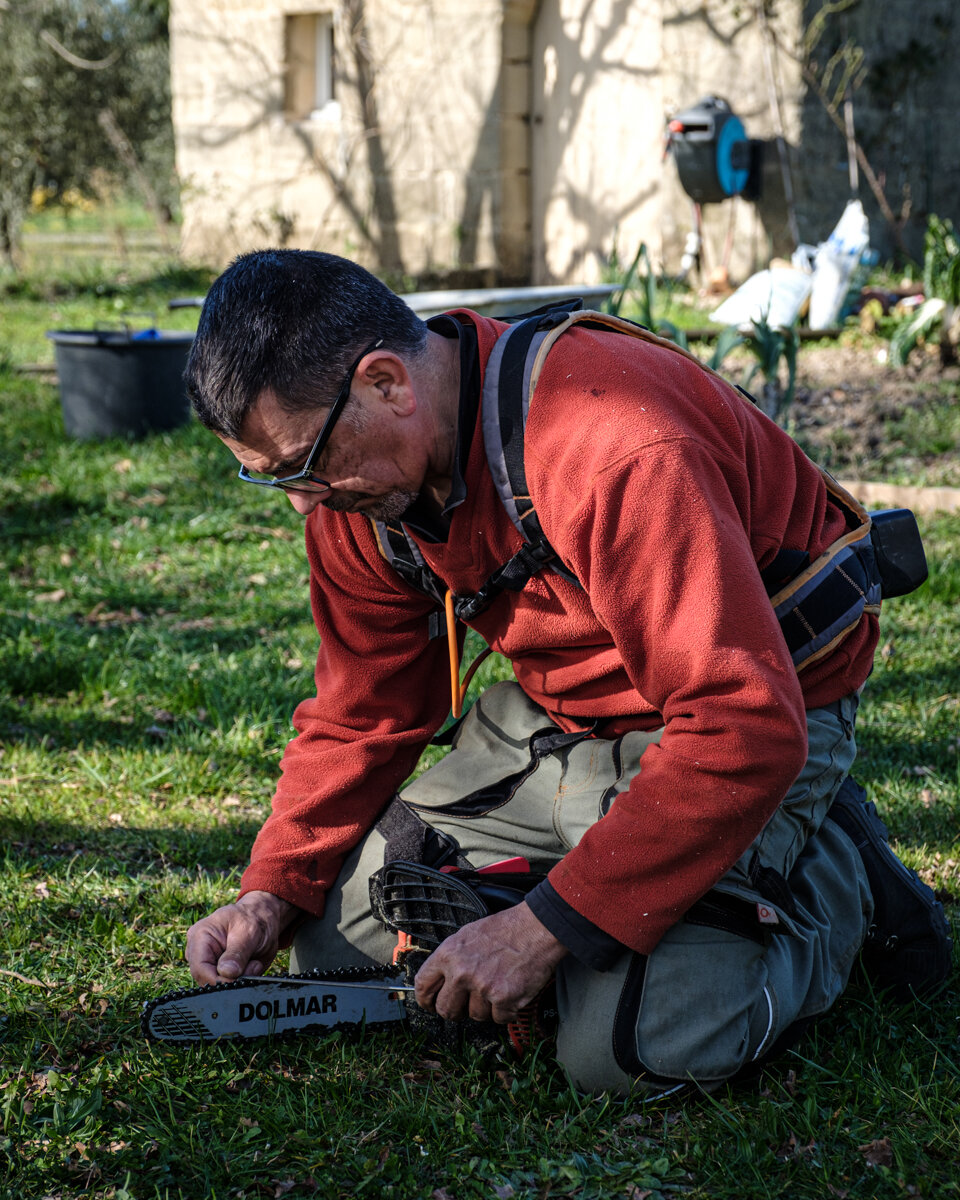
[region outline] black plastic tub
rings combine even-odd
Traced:
[[[65,429],[69,435],[82,440],[117,436],[135,438],[181,426],[190,420],[190,407],[181,378],[194,335],[188,332],[144,331],[53,331],[46,334],[54,343]]]

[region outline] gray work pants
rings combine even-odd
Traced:
[[[808,713],[809,753],[804,769],[752,847],[717,885],[717,890],[776,912],[776,926],[758,925],[754,936],[682,921],[670,929],[648,957],[625,950],[609,971],[597,972],[568,956],[558,967],[558,1059],[581,1090],[627,1092],[639,1079],[641,1088],[660,1093],[690,1078],[707,1087],[729,1078],[768,1052],[792,1025],[826,1012],[843,990],[872,916],[872,900],[858,853],[834,823],[822,821],[855,756],[854,725],[857,700],[852,697]],[[614,741],[591,738],[544,755],[531,771],[531,738],[552,724],[513,682],[490,687],[466,717],[449,754],[404,790],[403,798],[425,822],[454,839],[475,868],[516,855],[525,855],[534,871],[546,872],[573,847],[641,768],[642,753],[661,733],[632,732]],[[305,921],[296,932],[292,955],[293,970],[389,962],[397,939],[370,916],[368,877],[383,865],[387,841],[373,829],[346,860],[322,919]],[[495,797],[502,779],[517,778],[489,811],[454,803],[487,789]],[[788,880],[787,896],[770,886],[770,880]]]

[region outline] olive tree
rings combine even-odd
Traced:
[[[140,188],[157,211],[172,208],[176,200],[170,115],[166,0],[0,0],[0,253],[10,264],[15,261],[23,222],[34,188],[46,187],[53,196],[70,188],[88,189],[95,167]]]

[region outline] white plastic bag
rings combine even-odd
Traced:
[[[836,324],[849,289],[854,272],[869,246],[869,224],[859,199],[848,202],[839,222],[825,243],[819,245],[816,252],[808,323],[813,330],[828,329]]]
[[[711,321],[738,327],[765,320],[772,328],[790,327],[794,324],[811,290],[813,276],[790,268],[775,267],[754,274],[710,315]]]

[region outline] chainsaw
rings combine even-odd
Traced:
[[[500,1029],[490,1023],[464,1022],[461,1029],[420,1009],[414,998],[413,978],[423,961],[448,936],[469,923],[518,903],[543,877],[530,872],[525,860],[515,859],[477,871],[461,868],[442,870],[399,860],[384,865],[370,880],[371,909],[376,919],[399,938],[392,964],[308,972],[301,974],[242,977],[230,982],[170,992],[144,1004],[140,1027],[150,1041],[185,1045],[220,1040],[239,1040],[359,1030],[377,1031],[405,1023],[449,1046],[464,1039],[483,1046],[501,1038]],[[506,1028],[514,1048],[521,1054],[556,1016],[549,1003],[543,1002],[523,1012]]]

